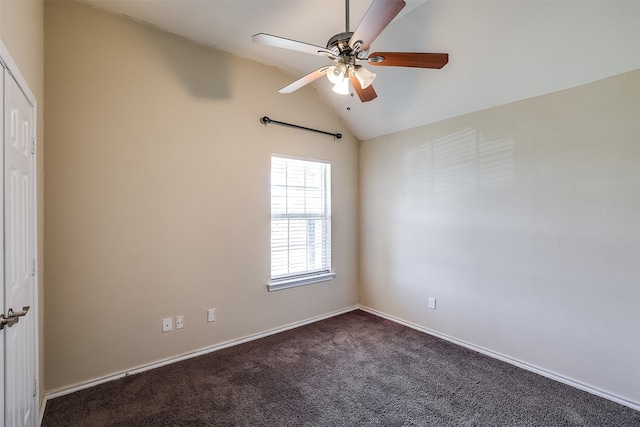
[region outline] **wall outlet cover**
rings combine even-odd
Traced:
[[[215,308],[213,308],[207,310],[207,322],[214,322],[215,320]]]
[[[432,297],[429,297],[428,302],[428,308],[431,309],[435,310],[436,308],[436,298]]]
[[[162,321],[162,333],[172,331],[173,327],[172,318],[163,318]]]
[[[184,327],[184,315],[180,315],[176,316],[176,329],[183,329]]]

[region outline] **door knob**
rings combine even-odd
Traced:
[[[15,311],[11,308],[8,309],[7,316],[0,314],[0,330],[4,329],[5,325],[10,327],[18,323],[20,317],[22,317],[26,315],[30,308],[30,306],[24,306],[21,310]]]
[[[23,310],[15,311],[11,308],[8,309],[7,318],[16,318],[21,317],[26,315],[30,308],[30,306],[25,306],[21,309]]]

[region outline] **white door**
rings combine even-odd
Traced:
[[[4,376],[4,331],[0,331],[0,414],[0,421],[3,421],[4,407],[4,387],[5,383]],[[0,286],[0,313],[4,314],[5,307],[4,300],[4,246],[3,242],[0,242],[0,278],[2,281],[2,286]],[[4,66],[0,66],[0,71],[3,74],[0,77],[0,117],[4,118],[3,108],[4,106],[3,97],[4,91],[4,77],[6,73]],[[4,197],[0,197],[0,224],[4,224]],[[0,171],[4,171],[4,149],[0,149]],[[4,182],[4,178],[0,178],[0,182]],[[2,142],[4,137],[0,138]],[[3,237],[4,235],[4,228],[3,230]]]
[[[36,366],[35,263],[34,221],[35,213],[35,173],[34,108],[11,75],[5,71],[4,76],[4,258],[4,303],[3,312],[10,322],[0,333],[4,335],[4,422],[6,427],[36,426],[36,403],[37,399]]]

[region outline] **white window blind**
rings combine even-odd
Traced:
[[[272,156],[271,171],[271,278],[273,282],[329,273],[331,268],[331,165],[325,162],[309,161],[276,156]]]

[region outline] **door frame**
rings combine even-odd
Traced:
[[[40,392],[41,388],[40,373],[40,354],[39,300],[39,278],[40,274],[39,263],[38,226],[38,181],[37,158],[39,144],[37,130],[37,100],[2,40],[0,38],[0,61],[5,70],[13,77],[32,107],[33,111],[33,120],[32,133],[35,143],[35,152],[32,157],[33,177],[33,208],[34,212],[33,231],[34,258],[36,265],[33,286],[33,305],[32,309],[35,328],[34,339],[34,355],[36,387],[34,399],[34,407],[37,411],[34,415],[34,419],[39,426],[43,414],[40,407]],[[2,190],[2,196],[0,200],[2,227],[4,229],[4,143],[4,127],[2,127],[2,148],[0,156],[0,183]],[[2,288],[0,292],[4,292],[4,236],[3,232],[3,240],[0,246],[0,271],[2,278]],[[4,78],[1,85],[2,101],[4,106]],[[5,393],[1,393],[3,400],[0,405],[4,414]],[[4,374],[2,388],[5,388]],[[1,366],[0,369],[4,370],[6,366]],[[0,339],[5,339],[3,334]]]

